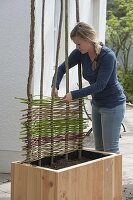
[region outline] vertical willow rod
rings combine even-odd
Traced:
[[[68,59],[68,0],[65,0],[65,60],[66,76],[66,93],[70,92],[69,91],[69,74]],[[65,150],[66,160],[68,160],[68,142],[69,126],[69,105],[70,104],[66,103],[66,127],[65,142]]]
[[[79,146],[78,144],[79,148],[78,146],[79,150],[79,159],[80,159],[82,155],[81,154],[83,139],[82,141],[83,128],[81,119],[83,118],[82,113],[82,99],[79,99],[79,123],[80,121],[79,130]],[[78,75],[79,89],[82,88],[82,82],[81,67],[81,63],[79,63],[78,66]],[[78,22],[80,21],[79,10],[79,0],[76,0],[76,21]]]
[[[58,67],[59,51],[60,47],[61,31],[62,27],[63,15],[63,0],[60,0],[60,17],[59,21],[58,34],[57,42],[56,55],[55,67],[55,71],[53,85],[53,89],[54,91],[56,87],[57,75]],[[54,97],[52,97],[51,108],[51,165],[52,165],[54,161],[53,162],[54,154],[54,148],[53,133],[54,135],[53,128],[53,111]]]
[[[39,166],[41,166],[41,141],[42,137],[41,130],[42,132],[41,122],[42,118],[41,115],[42,117],[41,101],[43,98],[43,86],[44,70],[44,16],[45,4],[45,0],[43,0],[42,3],[42,16],[41,31],[41,72],[40,87],[40,108],[39,113],[40,111],[39,118],[40,123],[39,126],[39,135],[38,146],[38,150]]]
[[[31,154],[31,139],[32,135],[31,131],[32,125],[32,82],[33,74],[34,58],[34,43],[35,27],[35,0],[31,0],[31,16],[30,33],[30,37],[29,54],[29,71],[27,83],[27,90],[28,106],[28,114],[27,112],[28,117],[27,117],[28,119],[27,124],[28,122],[27,129],[27,142],[28,140],[27,149],[27,162],[30,162]]]
[[[55,89],[56,85],[57,78],[58,66],[59,52],[60,46],[61,32],[62,27],[63,15],[63,0],[60,0],[60,13],[59,26],[57,42],[56,55],[55,67],[55,71],[53,85],[53,89]]]
[[[41,54],[41,72],[40,87],[40,99],[43,99],[43,84],[44,70],[44,16],[45,4],[45,0],[43,0],[42,5],[42,21],[41,28],[42,26],[41,37],[41,48],[42,46],[41,51],[42,49]]]

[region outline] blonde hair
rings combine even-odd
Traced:
[[[92,63],[92,69],[95,70],[96,68],[96,60],[99,53],[99,44],[100,44],[98,40],[97,41],[96,30],[95,32],[94,28],[87,24],[83,22],[79,22],[73,29],[70,34],[71,39],[73,39],[73,38],[78,36],[79,37],[85,40],[87,40],[91,42],[93,44],[95,53],[96,53],[96,57]]]

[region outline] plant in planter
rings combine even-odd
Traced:
[[[25,160],[22,162],[12,162],[11,181],[11,199],[15,200],[19,199],[24,200],[80,200],[114,200],[112,199],[121,200],[121,155],[85,150],[83,148],[84,128],[86,128],[86,118],[84,118],[83,109],[83,100],[81,99],[74,101],[70,104],[65,104],[61,102],[59,98],[44,98],[43,91],[44,52],[44,37],[43,39],[44,31],[44,0],[42,7],[42,61],[40,85],[40,93],[39,98],[34,98],[32,94],[32,83],[34,56],[34,39],[35,17],[34,15],[35,1],[31,0],[31,23],[30,46],[29,73],[27,87],[27,99],[21,99],[21,102],[27,104],[27,109],[25,109],[22,119],[22,127],[21,138],[24,142],[23,151],[25,151]],[[65,60],[66,64],[66,93],[69,89],[68,53],[68,47],[67,43],[68,39],[68,3],[67,0],[65,2],[65,27],[66,39],[65,46],[66,56]],[[59,27],[59,32],[57,46],[55,70],[54,83],[54,86],[56,81],[61,30],[63,5],[63,0],[61,0],[61,9]],[[79,64],[79,87],[82,87],[80,68]],[[79,7],[78,1],[76,1],[77,21],[79,20],[78,5]]]

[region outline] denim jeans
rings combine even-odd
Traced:
[[[125,104],[126,103],[122,104],[110,109],[110,108],[97,107],[94,105],[92,105],[92,126],[94,135],[95,145],[95,149],[101,151],[105,151],[115,153],[119,153],[119,142],[121,126],[122,121],[124,117],[125,109]]]

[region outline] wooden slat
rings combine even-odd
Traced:
[[[114,165],[114,195],[115,193],[114,197],[114,200],[121,200],[122,198],[122,155],[117,155],[119,156],[115,156]]]
[[[114,190],[113,192],[114,185],[113,187],[114,175],[114,156],[113,158],[109,158],[103,159],[103,173],[104,177],[103,178],[104,184],[103,186],[104,196],[103,200],[112,200],[114,195]]]
[[[41,180],[42,196],[41,200],[57,200],[57,188],[56,179],[56,175],[57,173],[51,170],[44,170],[42,167],[41,172]]]
[[[11,172],[13,179],[11,179],[11,183],[12,187],[11,192],[11,200],[27,200],[27,184],[28,172],[27,168],[23,165],[17,164],[19,163],[15,164],[12,163]]]
[[[27,181],[27,200],[35,200],[39,199],[41,200],[41,180],[40,182],[41,178],[41,171],[34,167],[27,167],[28,174]]]

